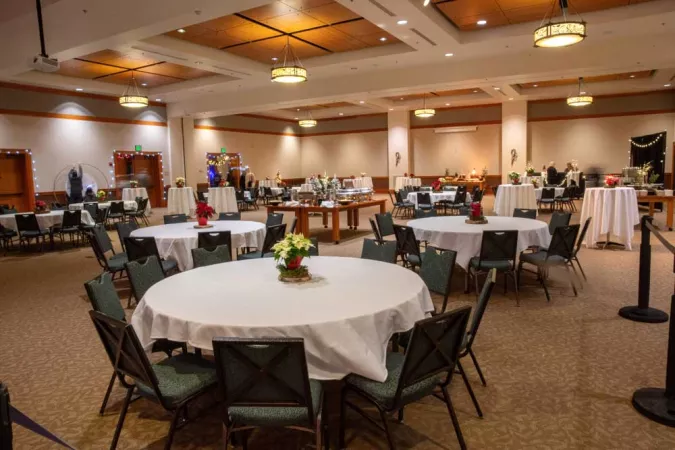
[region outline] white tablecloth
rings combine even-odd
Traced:
[[[397,177],[395,180],[395,190],[397,191],[402,189],[403,187],[408,186],[418,187],[421,186],[421,179],[419,178],[401,177]]]
[[[135,201],[136,197],[140,197],[144,199],[148,198],[147,190],[143,187],[138,188],[124,188],[122,192],[122,200]],[[146,212],[145,210],[146,215],[150,215],[152,211],[151,208],[151,203],[149,200],[147,205]]]
[[[456,195],[456,191],[443,191],[439,192],[429,192],[431,199],[432,204],[433,204],[441,200],[445,200],[454,201]],[[415,208],[417,208],[417,198],[418,192],[410,192],[407,196],[407,200],[415,205]],[[467,192],[466,199],[467,203],[471,201],[471,194]]]
[[[412,220],[408,222],[408,226],[412,226],[417,239],[427,241],[431,246],[457,251],[456,263],[467,270],[470,258],[479,255],[482,239],[482,231],[487,230],[518,230],[518,239],[517,252],[519,253],[530,246],[535,246],[547,247],[551,241],[547,223],[537,220],[522,218],[487,216],[488,223],[484,225],[466,224],[464,216],[447,216]]]
[[[541,199],[543,188],[540,187],[535,189],[535,197],[538,202]],[[555,195],[556,197],[561,196],[564,192],[564,188],[562,187],[556,187],[552,188],[555,190]],[[501,185],[500,188],[498,189],[501,189]]]
[[[576,181],[575,182],[578,187],[580,184],[580,178],[581,172],[579,171],[571,171],[566,173],[566,178],[568,181],[568,185],[570,185],[570,180]]]
[[[300,186],[300,192],[314,192],[313,185],[309,183],[305,183]]]
[[[55,210],[45,214],[38,214],[36,215],[38,223],[41,229],[46,229],[62,224],[64,212],[63,210]],[[3,227],[11,229],[16,231],[17,229],[15,214],[7,214],[3,215],[0,215],[0,223]],[[83,210],[81,214],[81,223],[85,225],[94,225],[95,223],[88,211]]]
[[[259,183],[259,187],[266,187],[277,188],[278,186],[277,182],[274,180],[260,180]]]
[[[527,174],[523,174],[521,177],[521,182],[524,184],[533,184],[531,180],[536,180],[538,184],[539,188],[544,186],[544,177],[543,175],[535,176],[528,176]]]
[[[124,210],[136,210],[138,205],[135,200],[124,200]],[[73,203],[68,206],[70,210],[83,210],[83,203]],[[97,204],[99,209],[105,209],[110,208],[111,202],[101,202]]]
[[[343,184],[345,188],[368,188],[372,189],[373,187],[372,177],[359,177],[353,179],[349,178],[343,179]]]
[[[131,237],[154,237],[158,248],[159,254],[162,258],[176,261],[180,270],[184,271],[193,268],[191,249],[198,247],[198,232],[231,231],[232,248],[251,247],[262,247],[265,234],[265,227],[263,223],[248,221],[210,221],[212,228],[199,229],[194,227],[198,222],[192,222],[145,227],[132,232]]]
[[[171,187],[168,191],[168,201],[167,206],[168,210],[168,214],[185,214],[188,216],[194,216],[196,207],[195,199],[192,187],[185,187],[181,188]]]
[[[631,241],[635,232],[634,227],[639,224],[640,218],[638,210],[636,190],[630,187],[607,188],[587,188],[584,194],[580,222],[582,226],[588,217],[592,217],[591,222],[584,241],[587,247],[594,247],[599,240],[606,240],[608,233],[611,241],[620,243],[625,245],[626,249],[631,250]]]
[[[299,284],[280,282],[273,259],[260,259],[215,265],[172,276],[151,287],[136,308],[131,321],[143,347],[149,349],[154,339],[163,338],[185,342],[198,348],[211,349],[213,337],[295,337],[304,339],[309,375],[312,379],[339,380],[351,372],[380,382],[387,378],[385,363],[387,343],[393,333],[407,330],[433,310],[429,291],[416,273],[397,265],[356,258],[336,257],[313,257],[304,261],[313,276],[313,281]]]
[[[537,209],[536,199],[533,184],[527,184],[515,185],[509,184],[501,184],[498,189],[494,205],[494,212],[499,216],[513,216],[514,209]]]
[[[217,215],[221,212],[237,212],[238,210],[234,187],[216,187],[214,188],[209,188],[208,195],[208,204],[213,207]]]

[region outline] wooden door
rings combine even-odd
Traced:
[[[139,187],[145,187],[148,193],[151,205],[158,207],[161,206],[166,206],[164,200],[164,188],[162,180],[161,153],[155,152],[150,153],[146,152],[141,153],[116,151],[115,162],[115,176],[122,186],[128,186],[128,181],[134,180],[138,182]]]
[[[32,171],[32,161],[29,154],[21,150],[21,153],[14,153],[0,152],[0,204],[7,204],[14,207],[19,211],[31,211],[34,207],[34,193]]]

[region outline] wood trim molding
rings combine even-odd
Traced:
[[[307,134],[287,133],[272,131],[251,130],[238,128],[221,127],[206,125],[199,125],[195,124],[193,128],[198,129],[217,131],[222,131],[242,133],[261,134],[269,135],[286,136],[298,137],[298,138],[319,136],[362,133],[387,131],[387,128],[380,128],[357,130],[348,130],[325,132],[311,133]]]
[[[259,114],[247,113],[243,113],[241,114],[237,114],[237,116],[245,117],[250,118],[266,120],[281,121],[281,122],[297,124],[298,121],[290,119],[283,118],[263,115]]]
[[[553,116],[532,118],[528,118],[528,122],[558,121],[565,120],[569,120],[588,119],[597,118],[620,117],[628,116],[651,115],[675,113],[675,109],[666,109],[664,110],[636,111],[632,112],[605,113],[593,114],[581,114],[566,116]]]
[[[660,90],[653,90],[636,92],[622,93],[611,94],[597,95],[593,95],[594,99],[598,99],[615,98],[637,96],[655,94],[672,93],[675,89],[664,89]],[[528,101],[529,104],[542,103],[551,103],[555,102],[566,101],[566,98],[553,98],[549,99],[532,100]]]
[[[34,92],[78,97],[95,99],[119,102],[119,97],[107,95],[82,92],[73,91],[54,88],[50,88],[38,86],[20,84],[18,83],[4,82],[0,81],[0,88],[6,88]],[[149,101],[149,105],[153,106],[166,107],[166,104],[162,102]]]
[[[166,127],[168,126],[166,122],[160,122],[126,119],[78,115],[54,113],[41,112],[6,109],[0,109],[0,115],[11,115],[46,118],[72,120],[107,123],[153,126]]]
[[[347,134],[366,133],[388,131],[388,128],[379,128],[356,130],[345,130],[329,132],[322,132],[303,134],[298,137],[310,137],[319,136],[334,135]]]
[[[502,123],[501,118],[500,120],[484,121],[464,122],[446,123],[436,124],[411,126],[410,129],[418,129],[439,128],[443,127],[464,126],[494,125],[498,125]]]
[[[500,103],[490,103],[486,104],[466,105],[443,107],[441,107],[435,108],[436,111],[444,111],[451,110],[468,109],[481,108],[500,107],[501,109],[502,104]]]

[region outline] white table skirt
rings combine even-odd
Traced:
[[[443,191],[439,192],[429,192],[431,199],[432,204],[433,204],[441,200],[445,200],[454,201],[456,195],[456,191]],[[410,192],[407,196],[407,200],[415,205],[415,208],[417,208],[417,192]],[[467,192],[466,199],[467,203],[472,201],[471,194]]]
[[[570,180],[576,181],[575,182],[578,187],[580,184],[580,176],[581,172],[579,171],[571,171],[566,173],[566,178],[568,181],[568,185],[570,185]]]
[[[398,265],[356,258],[336,257],[312,257],[304,261],[313,276],[313,281],[298,284],[278,282],[278,273],[272,258],[227,263],[202,268],[172,276],[156,284],[149,289],[135,310],[131,322],[144,348],[149,349],[155,339],[164,338],[187,343],[197,348],[211,349],[213,337],[295,337],[304,339],[309,377],[321,380],[339,380],[351,372],[377,381],[384,381],[388,375],[385,365],[387,344],[392,334],[412,328],[415,322],[426,317],[433,307],[428,289],[417,274]]]
[[[277,188],[278,186],[276,180],[260,180],[259,183],[259,187],[266,187]]]
[[[314,192],[313,185],[309,183],[305,183],[300,186],[300,192]]]
[[[537,209],[537,204],[533,184],[527,184],[515,185],[509,184],[501,184],[498,189],[494,205],[494,212],[499,216],[505,216],[509,217],[513,216],[514,209]]]
[[[631,250],[631,242],[635,232],[634,228],[640,221],[635,188],[630,187],[607,188],[586,188],[582,205],[580,222],[582,226],[588,217],[592,217],[590,225],[584,240],[587,247],[594,247],[598,241],[607,239],[608,233],[611,240],[625,245],[626,249]]]
[[[215,188],[209,188],[208,194],[208,204],[214,208],[216,214],[223,212],[237,212],[238,210],[234,187],[217,187]]]
[[[466,270],[471,258],[479,255],[482,241],[482,234],[484,230],[518,230],[517,254],[533,245],[544,247],[548,246],[551,238],[548,229],[548,224],[542,221],[522,218],[487,216],[488,223],[484,225],[465,224],[465,216],[453,216],[449,217],[436,217],[412,220],[408,222],[408,226],[413,227],[415,235],[418,240],[426,240],[431,246],[457,251],[456,263]]]
[[[419,178],[401,177],[397,177],[395,180],[395,190],[397,191],[403,189],[403,187],[408,186],[418,187],[421,186],[421,179]]]
[[[122,200],[135,201],[136,197],[140,197],[144,199],[148,198],[147,190],[143,187],[138,188],[124,188],[122,192]],[[146,215],[150,215],[152,211],[151,204],[149,200],[145,211]]]
[[[135,200],[130,201],[128,200],[124,200],[124,209],[128,211],[131,210],[136,210],[138,205]],[[71,210],[83,210],[83,203],[73,203],[67,206]],[[98,203],[98,209],[105,209],[110,208],[111,202],[102,202]],[[96,203],[95,201],[91,203]]]
[[[535,189],[535,197],[538,202],[541,199],[543,188],[540,187]],[[556,187],[552,188],[555,190],[555,195],[556,197],[561,196],[564,192],[564,188],[562,187]],[[501,189],[501,185],[500,188],[498,189]]]
[[[359,177],[353,179],[349,178],[345,178],[343,181],[344,188],[368,188],[373,189],[373,183],[371,177]]]
[[[168,203],[167,201],[168,214],[184,214],[188,216],[195,216],[196,204],[192,187],[185,187],[181,188],[171,187],[168,191]]]
[[[248,221],[209,221],[213,228],[195,229],[196,222],[161,225],[141,228],[132,232],[131,237],[154,237],[157,245],[160,257],[176,261],[181,272],[194,267],[191,253],[191,249],[198,247],[198,232],[231,231],[232,248],[251,247],[262,247],[265,234],[265,227],[263,223]]]
[[[45,230],[62,223],[64,212],[63,210],[55,210],[45,214],[38,214],[36,215],[38,223],[41,229]],[[0,215],[0,223],[3,227],[11,229],[16,231],[17,229],[15,214],[8,214],[4,215]],[[95,223],[88,211],[83,210],[81,214],[81,223],[85,225],[94,225]],[[33,214],[31,213],[18,213],[21,214]]]

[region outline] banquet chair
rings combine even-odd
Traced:
[[[299,338],[214,338],[212,343],[220,391],[224,394],[223,429],[223,447],[227,448],[231,436],[239,431],[265,427],[279,427],[292,429],[314,434],[317,450],[324,448],[323,440],[325,425],[322,421],[322,412],[324,400],[323,384],[319,381],[309,378],[303,340]]]
[[[164,215],[163,217],[163,221],[165,225],[168,224],[187,223],[187,219],[188,219],[186,214],[173,214],[169,215]]]
[[[549,232],[552,236],[556,228],[560,226],[568,226],[571,219],[571,213],[557,212],[553,212],[549,224]]]
[[[420,192],[430,192],[432,191],[432,187],[430,186],[422,186],[418,188]]]
[[[429,290],[443,296],[443,304],[440,313],[444,313],[446,309],[450,291],[453,271],[455,264],[457,252],[431,246],[427,246],[422,257],[423,263],[419,270],[419,274]]]
[[[117,223],[116,226],[117,232],[123,251],[125,251],[124,242],[125,238],[130,237],[132,232],[139,228],[138,224],[134,221],[128,221],[130,222]]]
[[[370,225],[374,235],[376,241],[380,242],[383,241],[382,237],[375,221],[372,217],[370,218],[369,219]]]
[[[537,215],[537,211],[534,209],[527,209],[515,208],[513,213],[513,217],[516,218],[521,218],[536,219]]]
[[[235,189],[235,198],[237,203],[237,207],[238,211],[241,211],[248,208],[248,204],[245,203],[245,200],[243,191]]]
[[[580,251],[582,244],[591,222],[592,217],[588,217],[584,223],[583,227],[582,227],[578,237],[577,242],[574,248],[571,259],[572,262],[576,262],[582,275],[584,280],[587,281],[587,278],[578,258],[578,252]]]
[[[292,221],[291,224],[289,231],[290,234],[295,234],[295,232],[297,224],[297,218],[298,217],[294,216]]]
[[[454,191],[458,188],[457,187],[452,185],[446,184],[442,186],[442,191]]]
[[[107,219],[109,208],[98,208],[96,217],[93,217],[96,225],[101,225],[105,227],[106,223],[107,223]]]
[[[124,208],[124,201],[112,201],[108,209],[107,220],[111,222],[115,220],[120,221],[125,221],[126,214]]]
[[[224,221],[241,220],[241,213],[239,212],[220,212],[218,216],[218,221]]]
[[[475,202],[482,203],[482,201],[484,194],[484,190],[476,190],[472,197],[472,202]]]
[[[316,237],[311,237],[309,238],[313,246],[308,250],[308,254],[311,258],[311,256],[319,256],[319,245],[318,238]]]
[[[437,213],[436,210],[432,209],[424,210],[426,209],[421,209],[417,208],[419,209],[415,209],[414,216],[415,219],[419,219],[433,217],[437,217]]]
[[[13,245],[13,239],[17,236],[17,232],[11,229],[7,228],[0,224],[0,248],[7,250],[11,249]]]
[[[79,245],[81,234],[81,218],[82,210],[64,210],[63,213],[62,223],[53,227],[52,229],[52,233],[58,235],[61,241],[64,242],[64,238],[66,234],[69,236],[70,241],[73,246]]]
[[[366,259],[396,264],[397,254],[397,243],[393,241],[385,241],[373,239],[364,239],[361,255],[361,259]]]
[[[211,250],[204,248],[195,248],[191,249],[192,259],[193,257],[194,268],[198,268],[232,261],[231,253],[229,247],[226,245],[220,245]]]
[[[156,242],[154,237],[126,237],[124,240],[124,246],[129,261],[133,261],[151,256],[155,256],[161,263],[162,271],[166,274],[172,271],[177,271],[178,269],[176,261],[170,260],[164,260],[160,258]]]
[[[460,186],[456,192],[454,200],[450,202],[444,204],[444,209],[446,213],[449,208],[453,213],[460,214],[460,209],[465,206],[466,199],[467,195],[466,189]]]
[[[283,221],[283,214],[281,213],[269,213],[267,216],[266,223],[266,227],[268,228],[272,226],[274,226],[281,225]]]
[[[141,198],[137,200],[137,207],[136,211],[127,211],[126,213],[127,217],[131,218],[134,222],[138,222],[138,219],[142,220],[147,227],[149,225],[149,221],[146,214],[147,208],[149,202],[149,198]]]
[[[574,187],[565,187],[562,195],[555,198],[556,206],[559,206],[560,210],[564,211],[565,207],[567,207],[571,213],[577,210],[573,200]]]
[[[281,224],[279,225],[269,226],[266,231],[263,247],[258,251],[241,254],[237,256],[237,260],[246,260],[258,258],[270,258],[274,256],[272,248],[275,244],[283,239],[286,233],[286,224]]]
[[[159,260],[156,256],[148,256],[148,257],[127,262],[125,265],[129,279],[133,296],[138,304],[149,288],[166,278]]]
[[[399,201],[395,191],[391,190],[388,191],[389,197],[393,207],[392,210],[392,215],[396,216],[398,210],[404,207],[403,202]]]
[[[20,249],[23,243],[29,249],[31,240],[34,239],[36,243],[40,243],[40,252],[44,251],[45,236],[51,236],[51,231],[49,230],[41,229],[37,220],[35,213],[18,213],[14,216],[16,222]]]
[[[125,264],[128,260],[126,253],[116,253],[109,236],[106,231],[103,224],[96,224],[89,235],[89,241],[98,263],[103,268],[104,272],[110,273],[114,281],[116,274],[123,276],[126,270]],[[111,252],[111,256],[108,256],[108,252]]]
[[[416,194],[417,198],[417,209],[425,210],[429,210],[433,209],[433,206],[430,193],[426,192],[419,192]]]
[[[187,405],[193,400],[210,391],[214,391],[217,386],[216,370],[213,363],[194,354],[183,353],[167,358],[156,364],[151,364],[132,326],[123,321],[117,320],[97,311],[89,311],[90,315],[119,381],[127,391],[122,406],[110,449],[114,450],[117,446],[125,418],[133,394],[136,390],[141,396],[159,404],[166,410],[173,413],[165,448],[170,449],[180,417],[187,419]]]
[[[518,283],[516,275],[516,260],[518,236],[518,230],[490,231],[485,229],[482,234],[481,248],[478,257],[474,257],[470,259],[468,268],[465,278],[465,292],[468,292],[468,287],[469,279],[473,277],[475,284],[476,295],[478,295],[478,276],[488,273],[490,269],[495,269],[504,274],[504,294],[507,290],[507,281],[509,276],[513,279],[515,288],[517,306],[520,306],[519,297]]]
[[[212,232],[198,232],[198,248],[202,248],[212,252],[216,247],[224,245],[227,246],[231,253],[232,250],[231,231],[227,230],[226,231]]]
[[[97,221],[96,220],[98,216],[98,212],[99,208],[98,203],[94,202],[87,202],[83,203],[83,210],[85,210],[89,213],[93,220]]]
[[[406,217],[411,216],[415,206],[412,202],[408,201],[407,198],[404,201],[403,195],[401,191],[397,191],[395,194],[396,201],[395,208],[400,215],[402,212],[402,217]]]
[[[245,197],[244,201],[247,206],[248,207],[252,207],[256,210],[260,209],[259,208],[258,203],[258,190],[253,188],[249,188],[251,189],[248,189],[249,193],[250,196],[247,198]]]
[[[541,197],[537,203],[539,209],[543,205],[548,205],[552,212],[555,207],[556,202],[555,197],[555,188],[551,187],[542,187]]]
[[[375,215],[375,219],[379,233],[379,238],[384,239],[385,237],[395,235],[393,218],[391,213],[380,213]]]
[[[403,420],[403,410],[406,405],[432,395],[445,403],[461,449],[465,450],[466,446],[448,390],[456,368],[463,374],[463,369],[459,360],[459,355],[471,309],[467,306],[449,312],[418,321],[414,325],[407,350],[404,355],[398,352],[387,352],[386,357],[387,379],[381,383],[352,373],[345,378],[345,385],[342,391],[340,433],[340,441],[339,448],[345,448],[345,436],[346,406],[350,407],[386,433],[389,449],[396,449],[388,425],[388,414],[398,411],[399,422]],[[354,394],[375,406],[379,413],[382,426],[356,405],[348,400],[349,394]],[[434,392],[438,387],[440,394]]]
[[[397,253],[401,258],[405,267],[409,267],[413,270],[422,265],[423,258],[420,252],[419,243],[416,239],[412,227],[393,224],[397,245]]]
[[[89,281],[84,284],[89,300],[94,310],[120,321],[126,321],[124,309],[122,308],[120,299],[114,286],[110,274],[104,273],[98,277]],[[164,352],[169,358],[175,349],[180,349],[187,354],[187,348],[186,344],[163,339],[159,339],[154,342],[151,352]],[[98,414],[103,415],[113,387],[116,376],[114,371]]]
[[[550,294],[546,284],[547,272],[552,267],[564,267],[569,281],[575,296],[577,296],[577,291],[570,269],[576,274],[576,270],[572,262],[576,239],[579,233],[580,225],[559,226],[555,230],[550,245],[548,249],[530,253],[522,253],[518,267],[518,279],[523,269],[524,264],[530,264],[537,268],[536,274],[539,281],[544,289],[547,301],[550,301]]]
[[[206,202],[206,198],[204,194],[204,192],[198,191],[196,193],[197,197],[197,201],[204,202]]]

